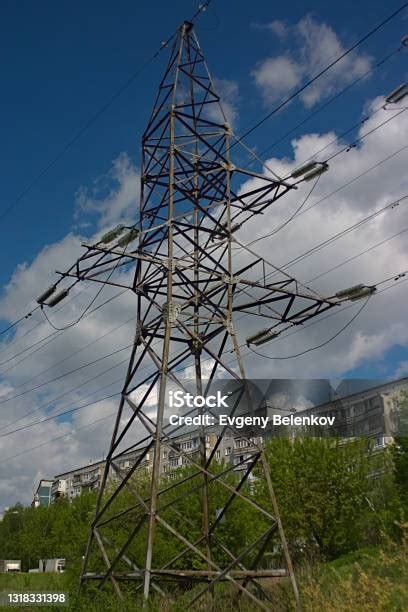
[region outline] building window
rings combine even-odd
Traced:
[[[167,451],[163,451],[162,456],[163,459],[167,459],[168,453]]]
[[[219,460],[220,458],[220,454],[221,456],[220,450],[218,449],[215,454],[216,459]]]
[[[374,443],[374,448],[382,448],[384,445],[384,437],[382,436],[378,437],[376,437]]]
[[[231,453],[231,449],[232,451],[231,447],[226,447],[225,450],[225,456],[229,456]]]
[[[248,442],[246,440],[242,439],[238,439],[236,440],[235,441],[235,447],[238,448],[242,448],[248,446]]]
[[[192,446],[192,441],[190,440],[188,441],[183,442],[180,444],[181,450],[191,450]]]

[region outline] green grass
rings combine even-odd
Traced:
[[[408,609],[408,538],[400,545],[389,543],[383,547],[363,549],[342,557],[330,563],[312,567],[306,567],[297,573],[304,612],[323,610],[327,612],[402,612]],[[76,575],[68,572],[64,574],[0,574],[0,591],[10,590],[21,591],[68,592],[70,596],[70,606],[60,609],[78,612],[139,612],[143,609],[140,595],[135,596],[128,592],[122,602],[118,601],[109,584],[106,590],[100,591],[92,583],[78,596]],[[244,596],[237,601],[230,586],[225,583],[217,588],[215,612],[255,612],[256,606]],[[193,590],[164,598],[155,597],[145,612],[190,612],[189,600],[203,587],[197,587]],[[286,611],[293,610],[288,583],[281,585],[266,585],[273,595],[274,604],[272,609]],[[203,598],[193,606],[194,612],[207,612],[210,608],[210,600]],[[55,610],[55,607],[28,607],[20,608],[28,612],[32,610]],[[2,606],[2,610],[10,609]]]

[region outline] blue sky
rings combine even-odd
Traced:
[[[82,3],[44,1],[40,3],[24,1],[2,3],[0,44],[2,61],[2,112],[0,117],[2,172],[1,212],[7,207],[77,131],[169,34],[183,18],[195,12],[197,3],[189,1],[168,2],[90,1]],[[75,194],[81,185],[88,185],[109,168],[112,160],[122,151],[127,151],[137,162],[140,137],[165,58],[161,57],[119,98],[2,221],[3,232],[2,249],[7,256],[0,272],[0,284],[6,282],[17,264],[32,259],[44,244],[62,237],[72,225]],[[292,2],[289,16],[283,3],[272,6],[269,1],[229,2],[214,0],[212,8],[199,19],[198,33],[214,77],[235,80],[240,88],[238,133],[253,123],[266,108],[254,88],[251,73],[256,63],[280,50],[281,42],[268,31],[254,27],[277,19],[294,23],[308,13],[331,25],[347,46],[399,4],[378,2]],[[406,58],[401,55],[375,79],[371,79],[307,124],[308,129],[341,128],[360,115],[363,101],[377,95],[401,80]],[[251,136],[249,142],[261,149],[303,117],[308,111],[296,103]],[[375,58],[395,48],[405,29],[398,17],[366,43],[364,50]],[[287,141],[273,152],[288,153]]]
[[[35,184],[2,220],[1,214],[160,45],[184,19],[195,13],[198,3],[185,0],[177,2],[88,1],[84,3],[8,1],[1,3],[0,54],[2,65],[1,159],[0,221],[2,229],[0,280],[0,330],[27,310],[27,305],[54,277],[54,270],[67,265],[79,257],[81,240],[124,220],[130,223],[136,218],[140,140],[167,57],[164,51]],[[290,6],[262,0],[228,2],[213,0],[211,8],[198,18],[196,31],[236,134],[243,133],[287,95],[392,12],[400,4],[378,2],[292,2]],[[385,95],[408,77],[406,49],[330,105],[267,154],[268,164],[282,176],[327,144],[331,153],[341,151],[345,143],[338,136],[368,113],[371,119],[346,137],[352,139],[373,128],[376,132],[349,152],[339,153],[309,199],[314,209],[290,223],[271,240],[261,240],[256,247],[260,254],[280,265],[408,192],[407,155],[408,111],[378,130],[377,125],[393,115],[382,107]],[[272,361],[258,359],[247,351],[245,361],[253,377],[338,378],[345,376],[380,379],[408,375],[407,283],[392,287],[392,280],[381,288],[392,288],[372,299],[355,323],[325,348],[292,360]],[[39,312],[8,336],[0,336],[0,399],[69,370],[127,344],[133,333],[134,301],[126,297],[74,326],[58,340],[49,344],[19,364],[12,357],[52,331]],[[25,449],[68,434],[62,454],[60,441],[21,456],[0,480],[0,506],[23,497],[27,501],[36,480],[101,457],[109,439],[111,420],[98,424],[89,436],[88,423],[115,411],[114,399],[12,436],[0,439],[0,460],[13,455],[16,447]],[[312,287],[327,295],[358,282],[374,283],[408,269],[407,235],[387,240],[408,226],[407,201],[290,270],[294,276],[305,282],[321,274]],[[398,47],[401,37],[408,32],[407,14],[399,15],[361,46],[340,71],[334,71],[252,134],[246,143],[260,152]],[[103,387],[120,378],[123,353],[0,406],[0,431],[16,418],[24,419],[33,407],[44,405],[41,416],[100,398]],[[352,309],[261,348],[264,355],[287,356],[317,345],[346,324],[357,308]],[[278,206],[237,234],[244,243],[279,226],[295,211],[309,189],[304,186],[281,200]],[[51,313],[58,326],[75,320],[87,305],[96,289],[86,289],[60,311]],[[326,271],[381,240],[388,242],[330,273]],[[238,332],[240,342],[255,329],[240,322]],[[234,162],[244,165],[250,160],[235,147]],[[119,368],[106,375],[101,371],[117,364]],[[112,336],[106,332],[124,323]],[[347,188],[348,180],[363,175]]]

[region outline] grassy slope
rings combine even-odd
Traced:
[[[386,548],[378,548],[362,551],[343,557],[312,572],[309,568],[299,577],[304,610],[310,612],[320,610],[327,612],[356,612],[403,611],[408,610],[408,541],[399,546],[391,545]],[[135,603],[129,599],[121,604],[109,593],[102,593],[92,590],[92,594],[85,595],[78,600],[76,593],[76,579],[68,573],[63,575],[47,574],[20,574],[8,575],[0,574],[0,592],[10,588],[19,591],[70,591],[70,609],[76,612],[123,611],[129,612],[141,610],[140,601]],[[254,604],[246,603],[243,597],[241,607],[234,602],[228,587],[224,585],[219,592],[216,608],[217,612],[253,612]],[[187,593],[171,603],[169,599],[154,601],[149,610],[164,612],[183,612],[188,610],[188,601],[191,597],[191,593]],[[275,600],[274,610],[287,610],[287,597],[282,590],[273,592],[280,600],[280,604]],[[194,606],[195,612],[208,611],[208,600]],[[55,610],[55,607],[30,607],[22,608],[27,611],[32,610]]]

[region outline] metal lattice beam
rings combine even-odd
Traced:
[[[206,457],[206,429],[200,426],[198,458],[182,451],[173,440],[178,428],[166,425],[164,420],[166,389],[169,380],[183,386],[177,371],[193,368],[197,394],[207,393],[219,372],[242,383],[242,391],[251,400],[234,325],[235,312],[268,317],[277,331],[288,325],[298,325],[336,305],[335,301],[301,288],[295,279],[275,268],[276,279],[270,282],[263,259],[243,247],[240,258],[233,256],[233,248],[240,244],[235,241],[234,232],[257,214],[263,213],[294,187],[286,182],[239,168],[229,159],[233,134],[224,113],[191,23],[186,22],[179,28],[142,142],[140,219],[137,226],[138,242],[118,245],[88,244],[84,255],[60,276],[64,279],[86,280],[130,289],[135,297],[137,312],[136,335],[124,383],[86,551],[81,581],[96,580],[101,586],[109,579],[120,596],[120,581],[137,580],[147,600],[153,587],[158,592],[167,580],[200,580],[206,585],[196,598],[212,591],[218,581],[227,580],[264,610],[271,610],[266,595],[258,581],[261,577],[290,578],[297,607],[299,599],[294,573],[263,448],[259,444],[233,485],[228,478],[234,472],[234,465],[220,472],[214,469],[216,451],[225,435],[234,428],[226,426],[220,431],[214,450]],[[265,532],[241,551],[231,551],[219,535],[220,520],[237,500],[248,505],[269,524]],[[200,538],[188,538],[179,527],[180,517],[174,523],[162,516],[171,507],[177,517],[176,501],[197,490],[201,492],[202,521]],[[180,454],[194,469],[194,473],[170,485],[161,478],[161,450],[163,443]],[[184,549],[173,559],[163,560],[159,568],[154,553],[156,531],[158,527],[180,542]],[[266,481],[270,505],[264,507],[251,498],[244,485],[249,475],[255,467]],[[272,534],[277,534],[284,555],[285,569],[262,570],[262,558]],[[133,477],[149,451],[153,451],[152,471],[149,475],[149,496],[143,498]],[[210,509],[211,487],[215,483],[228,493],[228,499],[218,517],[212,519]],[[122,542],[111,545],[103,531],[126,520],[128,526]],[[146,538],[144,567],[132,561],[130,550],[136,538]],[[117,466],[118,459],[135,448],[140,450],[139,459],[126,474]],[[131,493],[135,503],[119,512],[108,514],[126,489]],[[207,569],[178,568],[182,559],[193,554]],[[243,193],[239,185],[249,177],[257,180],[257,186]],[[209,377],[203,379],[202,364],[203,358],[213,360]],[[173,504],[161,503],[162,495],[180,489]],[[224,567],[216,561],[216,548],[227,554],[229,561]],[[146,430],[146,437],[137,443],[132,435],[136,427]],[[157,412],[152,416],[148,408],[157,388]],[[110,470],[116,473],[115,487],[107,486]],[[227,363],[224,356],[227,351],[235,356],[235,365]],[[134,570],[124,572],[117,568],[123,561]],[[94,572],[95,555],[103,561]],[[182,487],[188,482],[192,483],[187,492]],[[245,559],[253,553],[249,568]]]

